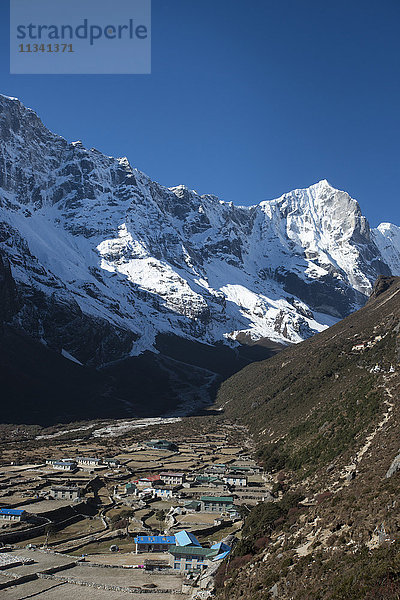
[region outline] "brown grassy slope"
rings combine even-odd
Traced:
[[[399,336],[396,328],[400,321],[400,278],[381,278],[379,286],[390,281],[390,289],[372,297],[365,307],[324,332],[300,344],[285,350],[269,360],[250,365],[223,383],[218,394],[217,405],[222,407],[226,416],[248,425],[258,442],[264,445],[281,439],[281,452],[289,455],[289,467],[296,469],[304,465],[313,465],[315,460],[328,462],[337,455],[356,446],[357,436],[362,437],[380,416],[384,407],[385,394],[381,388],[383,373],[396,365],[398,360],[397,347]],[[355,345],[366,343],[366,349],[362,351],[353,350]],[[370,372],[378,364],[382,372]]]
[[[248,424],[260,449],[260,457],[271,470],[284,470],[275,478],[286,481],[287,488],[300,490],[309,500],[308,505],[293,507],[270,522],[271,507],[265,503],[250,517],[235,558],[220,570],[218,597],[226,599],[264,600],[270,597],[268,591],[275,583],[281,600],[400,599],[400,529],[399,494],[400,472],[387,479],[385,474],[400,449],[399,362],[400,298],[400,278],[379,280],[371,300],[364,308],[325,332],[263,363],[252,365],[230,379],[222,387],[218,401],[228,416]],[[352,349],[365,342],[365,350]],[[378,528],[387,533],[378,537]]]

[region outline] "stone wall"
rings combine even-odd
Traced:
[[[58,531],[68,526],[85,518],[83,515],[75,514],[64,520],[54,523],[49,520],[45,523],[27,529],[0,534],[0,543],[15,543],[28,540],[34,538],[45,535],[47,526],[51,523],[53,528]]]
[[[110,591],[114,591],[143,594],[148,593],[154,594],[155,593],[159,594],[166,593],[166,594],[183,595],[183,592],[172,589],[161,589],[159,588],[151,589],[136,587],[129,587],[100,584],[84,581],[70,577],[67,577],[56,575],[38,574],[39,578],[50,579],[76,585]]]

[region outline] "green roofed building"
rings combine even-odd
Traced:
[[[224,486],[224,481],[215,475],[197,475],[195,479],[196,484],[202,484],[218,486],[218,485],[223,486]]]
[[[258,465],[244,466],[238,465],[232,464],[234,465],[229,465],[229,470],[233,472],[239,472],[249,474],[257,474],[261,472],[262,468]]]
[[[213,558],[215,558],[218,554],[218,550],[193,546],[170,546],[169,551],[170,557],[170,566],[176,571],[185,572],[202,570],[208,567]]]
[[[203,496],[200,498],[201,506],[201,510],[205,512],[223,512],[232,507],[234,502],[234,498],[226,496],[227,497],[219,496]]]
[[[174,452],[178,451],[178,447],[175,443],[165,440],[155,439],[144,443],[149,447],[153,449],[160,450],[174,451]]]
[[[135,495],[137,491],[137,485],[131,482],[129,482],[125,484],[125,493],[128,495]]]

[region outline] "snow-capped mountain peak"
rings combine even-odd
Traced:
[[[42,294],[45,307],[49,301],[75,307],[81,314],[105,324],[124,339],[124,352],[135,355],[155,347],[158,333],[169,333],[208,344],[220,342],[235,344],[237,339],[257,341],[263,338],[282,343],[297,342],[324,328],[363,304],[377,276],[381,274],[400,273],[400,228],[382,225],[372,232],[356,201],[324,180],[304,189],[297,189],[278,198],[247,207],[221,201],[213,195],[200,195],[184,186],[164,187],[131,166],[128,159],[107,157],[96,149],[87,150],[80,141],[70,143],[49,131],[33,111],[24,107],[19,101],[0,96],[0,251],[9,258],[14,277],[25,295]],[[76,340],[62,339],[62,347],[81,363],[88,359]],[[47,341],[45,317],[42,309],[36,335]],[[26,330],[32,325],[23,310],[16,318]],[[110,358],[105,350],[98,362]]]
[[[373,239],[376,245],[379,249],[381,255],[385,263],[388,264],[393,274],[400,274],[400,227],[389,223],[383,223],[373,230]]]

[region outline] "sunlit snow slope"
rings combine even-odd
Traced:
[[[363,305],[378,274],[400,274],[400,237],[398,227],[384,224],[372,232],[356,201],[346,193],[332,188],[326,180],[252,207],[237,207],[210,195],[201,196],[183,186],[165,188],[131,166],[126,158],[110,158],[93,149],[85,149],[80,142],[70,143],[49,131],[33,111],[24,107],[18,100],[0,96],[0,250],[10,261],[12,273],[24,297],[31,301],[29,310],[23,305],[13,321],[46,344],[56,341],[72,360],[99,364],[131,354],[136,355],[155,348],[158,333],[167,333],[213,345],[221,341],[235,346],[237,336],[252,342],[266,338],[281,343],[299,342]],[[91,330],[91,344],[80,344],[70,326]]]

